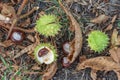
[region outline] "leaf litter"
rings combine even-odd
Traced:
[[[14,62],[13,63],[12,67],[14,68],[12,73],[17,71],[20,67],[20,71],[22,72],[22,75],[17,76],[16,74],[13,74],[15,78],[13,79],[18,80],[22,80],[21,76],[27,74],[34,75],[32,74],[40,76],[42,73],[42,80],[48,80],[53,78],[53,80],[60,80],[58,79],[60,78],[56,79],[53,77],[57,72],[58,74],[57,69],[59,72],[59,62],[54,62],[53,64],[49,65],[41,65],[41,66],[34,62],[34,59],[32,54],[35,46],[41,42],[48,42],[50,41],[45,38],[42,40],[38,33],[37,34],[33,28],[28,28],[28,27],[31,23],[31,18],[26,17],[31,14],[35,14],[33,12],[39,9],[38,8],[37,6],[33,7],[33,9],[29,9],[24,15],[24,11],[22,14],[22,12],[26,6],[27,3],[29,3],[29,4],[34,3],[34,1],[30,1],[32,3],[30,3],[28,2],[28,0],[24,0],[22,3],[18,0],[16,1],[18,2],[14,2],[14,0],[10,0],[13,2],[9,4],[4,3],[4,4],[0,2],[0,30],[1,28],[6,31],[3,33],[0,32],[0,34],[4,35],[4,37],[3,37],[0,35],[3,39],[4,40],[0,41],[0,47],[4,48],[6,52],[5,51],[5,56],[3,56],[4,51],[1,51],[0,49],[0,57],[2,53],[2,64],[0,60],[0,77],[1,77],[5,76],[3,73],[5,70],[10,69],[9,66],[11,62],[10,61]],[[71,65],[75,63],[77,59],[77,57],[80,56],[80,57],[80,61],[77,66],[77,71],[81,71],[81,69],[85,69],[85,71],[83,73],[81,78],[75,79],[76,80],[91,80],[91,79],[95,80],[99,79],[97,77],[98,75],[96,74],[98,70],[105,71],[105,75],[106,74],[112,70],[117,74],[118,80],[120,79],[120,68],[119,66],[120,62],[119,55],[120,47],[119,49],[120,42],[119,29],[118,29],[115,27],[116,21],[117,20],[119,19],[119,15],[114,15],[111,21],[108,20],[111,19],[110,15],[102,14],[100,14],[98,15],[98,12],[93,12],[96,13],[97,17],[94,18],[90,20],[89,24],[91,23],[95,23],[93,26],[99,25],[96,27],[100,26],[104,26],[106,27],[104,31],[105,32],[112,32],[110,38],[111,43],[108,48],[108,52],[106,49],[105,52],[105,53],[109,53],[110,56],[98,56],[90,59],[86,58],[86,55],[84,56],[80,54],[80,53],[84,54],[83,50],[82,50],[84,46],[84,42],[83,40],[86,36],[85,37],[86,34],[81,32],[85,32],[83,30],[86,25],[84,25],[84,28],[80,23],[79,25],[79,20],[76,20],[76,18],[70,11],[68,7],[64,7],[63,5],[64,1],[63,3],[59,2],[60,5],[62,9],[66,14],[69,20],[69,28],[68,30],[72,31],[74,33],[74,37],[73,39],[69,41],[70,45],[70,52],[66,57]],[[10,34],[13,29],[17,29],[22,31],[26,33],[27,37],[25,38],[29,41],[24,40],[22,43],[25,45],[17,45],[10,40],[8,39]],[[92,8],[90,4],[92,4],[93,2],[92,0],[88,1],[83,1],[85,0],[80,1],[76,0],[66,0],[66,4],[77,2],[82,5],[85,6],[83,10],[83,12],[81,12],[80,11],[81,15],[79,18],[83,15],[83,13],[87,13],[88,12],[84,12],[85,11]],[[96,7],[103,10],[101,11],[106,11],[104,8],[100,7],[99,3],[102,1],[97,1],[98,7]],[[17,9],[16,11],[14,6],[16,6],[15,3],[18,4],[19,2],[20,6],[21,7],[16,8]],[[50,42],[55,45],[54,41],[51,41],[55,39],[52,39]],[[3,62],[6,64],[8,64],[8,66],[4,67]],[[103,1],[103,4],[107,3],[109,1]],[[24,21],[26,22],[23,22],[20,20],[28,18]],[[31,79],[36,80],[36,79],[29,76]],[[9,51],[13,53],[12,55],[8,54],[10,52]],[[70,78],[66,79],[68,80],[72,79],[71,78],[71,76],[69,76]],[[15,54],[15,50],[18,48],[19,48]],[[89,7],[87,10],[87,7],[86,9],[87,5],[89,5]],[[13,77],[11,75],[10,78],[12,80]],[[108,25],[107,27],[103,24],[107,24]],[[88,69],[85,68],[91,68],[91,71]],[[86,53],[89,54],[91,56],[90,52]],[[14,55],[11,60],[9,59]],[[95,5],[93,3],[93,8]],[[5,77],[9,78],[9,76],[7,76]],[[35,16],[34,19],[37,19]],[[90,78],[87,76],[91,76]],[[69,75],[70,73],[66,74]],[[111,5],[107,6],[110,8],[109,6]],[[61,75],[63,74],[61,73],[60,73]]]

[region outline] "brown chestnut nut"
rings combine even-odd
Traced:
[[[62,47],[64,53],[68,55],[70,52],[70,43],[69,42],[65,42]]]
[[[62,64],[64,67],[69,67],[70,65],[70,64],[67,57],[63,57]]]
[[[41,57],[47,54],[49,51],[48,49],[44,47],[45,48],[41,49],[38,53],[38,56]]]
[[[13,30],[10,36],[11,41],[13,41],[13,42],[18,44],[23,41],[24,37],[24,32],[23,32],[19,30]]]

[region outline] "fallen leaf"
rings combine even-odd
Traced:
[[[107,29],[106,27],[104,31],[108,31],[112,29],[113,28],[113,24],[109,24],[107,27]]]
[[[86,60],[86,56],[84,55],[82,57],[81,55],[79,59],[80,63],[81,63]]]
[[[82,33],[79,23],[78,23],[70,12],[69,10],[68,12],[68,8],[67,10],[60,1],[60,0],[59,1],[59,3],[62,9],[64,10],[70,21],[71,27],[73,27],[75,31],[75,37],[70,44],[70,52],[68,56],[67,57],[70,63],[74,62],[75,60],[78,56],[81,50],[82,46],[82,41],[83,37],[82,39]]]
[[[97,71],[98,70],[107,70],[105,71],[114,70],[120,70],[120,65],[115,62],[114,61],[111,57],[98,57],[94,58],[88,59],[84,61],[83,62],[78,64],[76,70],[78,70],[78,71],[82,69],[84,69],[88,67],[92,68],[92,69]]]
[[[3,42],[0,42],[0,46],[7,47],[8,47],[14,44],[11,40],[7,40]]]
[[[43,80],[48,80],[52,79],[52,78],[55,74],[57,70],[58,66],[57,68],[57,62],[53,62],[55,63],[52,63],[46,72],[46,73],[43,74],[42,79]]]
[[[111,21],[112,25],[114,23],[117,17],[117,15],[114,15],[114,16]]]
[[[108,31],[112,29],[113,28],[113,24],[115,21],[117,17],[117,15],[116,15],[112,18],[111,22],[104,31]]]
[[[80,69],[91,68],[92,69],[91,74],[91,76],[93,80],[98,80],[96,79],[97,75],[96,77],[97,74],[96,73],[98,70],[105,71],[103,70],[107,71],[111,71],[111,70],[115,71],[116,75],[117,73],[118,80],[120,80],[120,65],[115,62],[111,57],[98,57],[94,58],[88,59],[84,61],[83,62],[78,64],[76,68],[77,71],[82,70]]]
[[[27,35],[27,39],[28,39],[33,42],[35,42],[35,37],[34,39],[33,35],[29,35],[31,34]]]
[[[92,80],[97,80],[97,75],[92,69],[91,74],[91,76]]]
[[[98,23],[99,24],[103,23],[107,21],[109,17],[104,14],[101,15],[91,20],[90,22],[94,23]]]
[[[117,29],[114,29],[111,37],[111,48],[116,47],[114,46],[120,45],[120,43],[118,39],[118,33]]]
[[[41,69],[38,64],[34,64],[36,65],[33,65],[31,69],[34,70],[40,70]]]
[[[109,51],[110,55],[116,63],[120,64],[120,48],[115,47],[115,48],[110,49]]]
[[[1,13],[2,14],[8,17],[15,17],[16,15],[15,9],[11,6],[6,5],[8,4],[3,4],[2,8]]]

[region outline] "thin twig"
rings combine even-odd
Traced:
[[[35,11],[39,9],[39,7],[35,7],[27,13],[19,17],[19,19],[25,18],[26,17],[33,13]]]
[[[21,5],[18,10],[17,15],[19,16],[21,13],[25,5],[28,1],[29,0],[23,0],[22,4]]]
[[[15,26],[18,20],[18,18],[15,18],[12,23],[12,24],[8,33],[7,39],[9,39],[9,38],[14,26]],[[20,15],[25,5],[28,1],[29,0],[23,0],[22,4],[21,5],[18,10],[17,15],[18,17]]]
[[[25,29],[17,27],[13,27],[13,29],[16,29],[22,31],[26,33],[32,33],[36,31],[33,29]],[[10,29],[11,29],[9,26],[5,25],[4,26],[0,24],[0,27],[3,27],[9,30]]]

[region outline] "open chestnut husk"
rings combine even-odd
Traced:
[[[25,36],[25,33],[19,30],[13,30],[10,36],[11,41],[18,44],[22,42]]]

